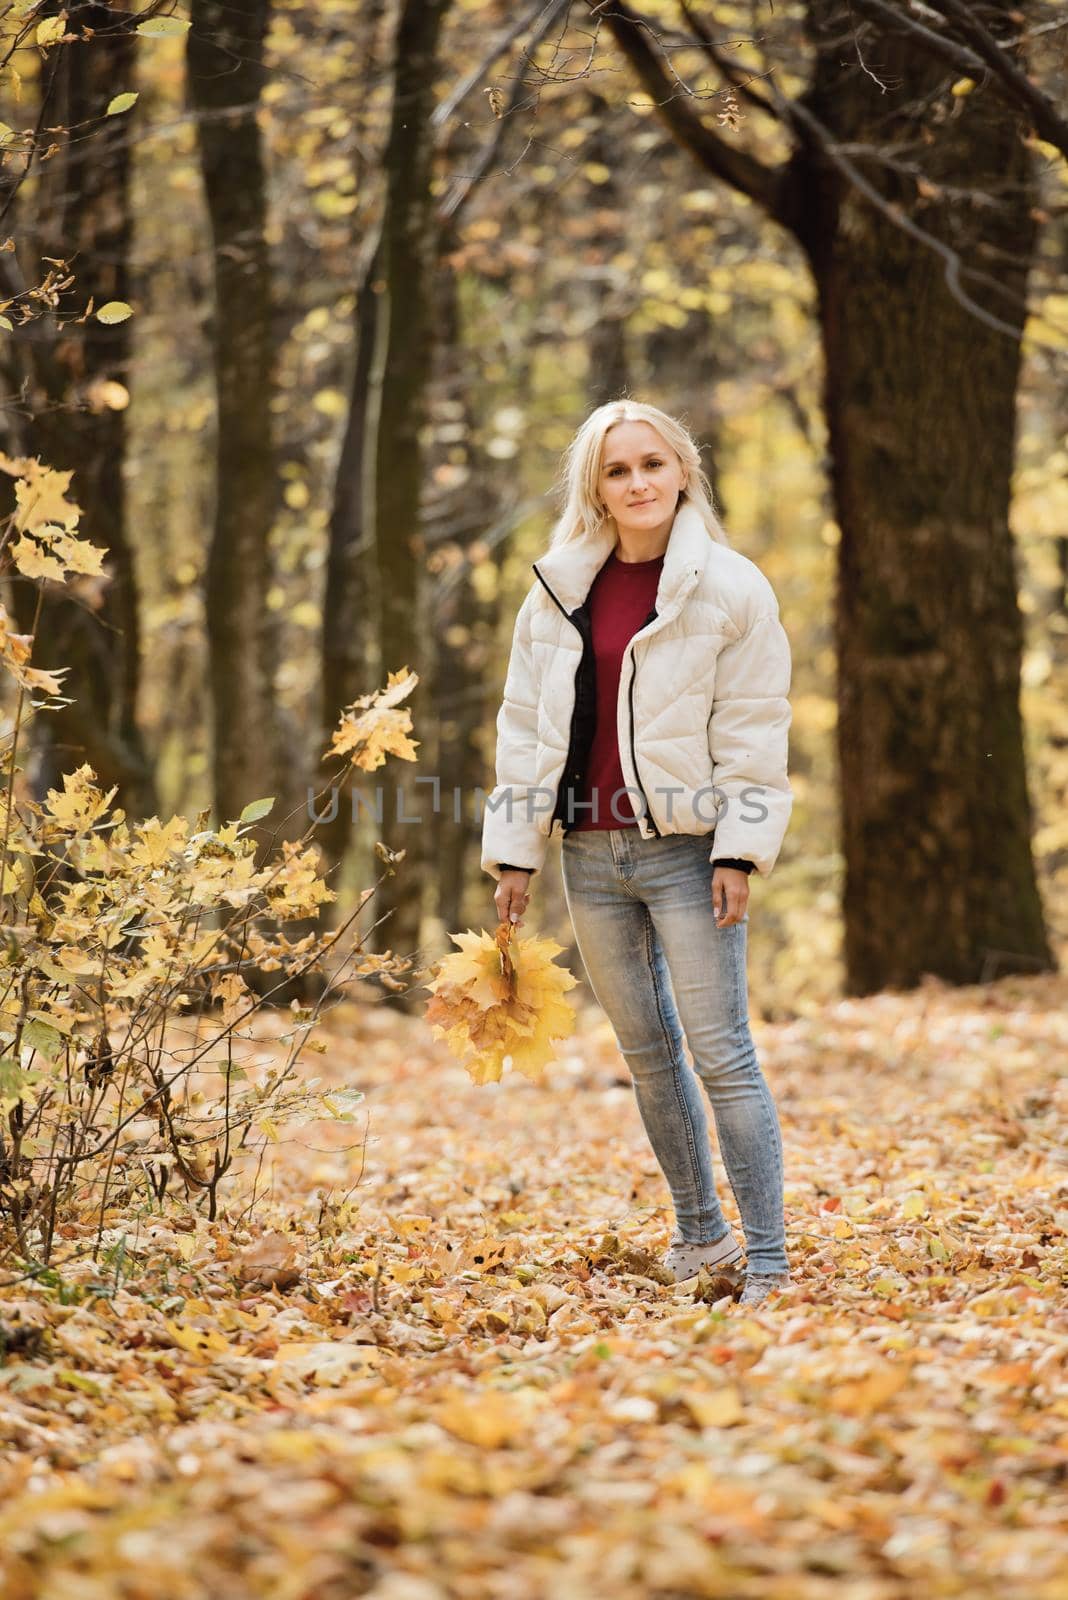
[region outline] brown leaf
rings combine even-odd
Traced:
[[[284,1289],[292,1287],[301,1279],[304,1266],[293,1240],[285,1235],[275,1233],[265,1235],[235,1259],[234,1276],[242,1286]]]

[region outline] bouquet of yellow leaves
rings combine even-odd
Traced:
[[[494,934],[468,932],[449,936],[460,948],[437,962],[426,987],[433,991],[425,1013],[436,1037],[444,1038],[451,1052],[462,1061],[475,1083],[499,1082],[506,1062],[534,1081],[543,1079],[543,1070],[555,1053],[555,1044],[573,1032],[575,1009],[561,996],[579,981],[566,969],[555,965],[552,958],[564,948],[548,938],[521,939],[513,925],[502,921]]]

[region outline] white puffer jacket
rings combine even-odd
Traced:
[[[788,825],[793,799],[787,773],[791,657],[774,590],[753,561],[711,538],[698,512],[684,500],[673,522],[656,593],[656,618],[637,631],[624,652],[617,707],[617,736],[621,763],[643,838],[669,833],[714,834],[709,858],[749,859],[763,876],[771,873]],[[557,547],[532,564],[536,577],[517,614],[503,698],[497,720],[496,785],[484,804],[481,867],[497,880],[501,862],[537,869],[543,866],[567,758],[583,638],[568,615],[585,601],[595,576],[617,543],[608,525],[594,538]]]

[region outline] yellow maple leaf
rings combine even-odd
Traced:
[[[81,508],[67,497],[73,471],[60,471],[42,466],[38,460],[17,463],[26,470],[15,486],[16,508],[13,527],[20,532],[33,531],[47,524],[55,524],[66,529],[76,527],[81,515]]]
[[[349,756],[350,764],[368,772],[384,765],[387,754],[408,760],[416,760],[417,742],[407,738],[412,728],[411,711],[395,709],[400,701],[411,693],[418,681],[418,675],[405,666],[388,674],[386,687],[357,698],[343,713],[328,753]]]
[[[94,545],[83,539],[79,539],[63,529],[47,528],[53,550],[70,571],[88,575],[99,575],[102,571],[102,563],[108,548]]]
[[[140,866],[157,867],[184,844],[188,834],[189,825],[186,818],[179,816],[172,817],[168,823],[163,824],[154,815],[135,828],[135,841],[130,847],[129,858],[132,863]]]
[[[26,577],[62,581],[65,569],[61,561],[51,554],[47,547],[25,535],[10,546],[10,553],[17,568]]]
[[[568,970],[557,966],[552,958],[562,952],[563,948],[557,941],[547,938],[530,937],[524,940],[517,936],[512,944],[518,990],[536,1006],[541,999],[570,990],[579,982]]]
[[[116,785],[105,796],[96,785],[93,769],[86,763],[74,772],[63,775],[63,792],[49,789],[44,809],[65,829],[77,834],[88,830],[106,811],[117,791]]]
[[[24,534],[11,548],[12,558],[21,573],[28,577],[64,581],[69,572],[100,575],[106,550],[79,539],[62,529],[46,525],[30,534]]]
[[[479,1006],[486,1007],[500,1003],[508,997],[509,980],[497,955],[498,945],[487,946],[485,935],[469,931],[450,935],[462,953],[462,959],[451,955],[442,962],[442,971],[453,984],[462,986],[464,992]]]
[[[557,1046],[560,1040],[569,1036],[574,1024],[574,1008],[567,1002],[558,998],[546,999],[537,1013],[537,1026],[531,1037],[512,1047],[510,1053],[513,1067],[532,1081],[542,1081],[545,1067],[555,1058]]]
[[[413,725],[410,711],[375,707],[355,717],[347,712],[343,715],[339,728],[334,732],[329,754],[348,755],[351,764],[365,771],[375,770],[385,764],[386,757],[391,754],[407,760],[416,760],[417,744],[408,737]]]

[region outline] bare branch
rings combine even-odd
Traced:
[[[790,165],[772,170],[735,149],[706,126],[689,106],[681,102],[644,34],[657,35],[648,22],[629,11],[621,0],[616,0],[610,13],[603,9],[611,0],[590,1],[594,16],[610,21],[613,34],[674,138],[708,170],[758,202],[772,218],[797,236],[796,226],[788,211]],[[886,199],[848,156],[827,127],[805,106],[784,96],[770,73],[768,79],[778,118],[792,128],[799,138],[817,142],[826,157],[859,193],[894,226],[937,254],[944,262],[946,287],[960,305],[987,326],[1017,341],[1027,312],[1026,300],[999,279],[965,264],[957,251],[911,219],[902,208]],[[1011,323],[977,302],[964,286],[964,278],[984,286],[1020,311],[1019,322]],[[675,77],[683,95],[691,93]]]
[[[826,156],[861,194],[895,227],[926,246],[944,260],[946,286],[959,304],[987,326],[1018,341],[1022,324],[1011,324],[985,309],[970,296],[961,283],[962,275],[971,278],[1025,308],[1019,297],[1015,295],[999,280],[963,264],[959,253],[914,222],[900,207],[889,202],[842,152],[829,129],[805,107],[794,101],[789,108],[789,116],[802,124],[818,141]]]
[[[674,85],[647,39],[658,37],[648,21],[629,9],[621,0],[587,0],[596,21],[606,20],[620,49],[676,142],[695,156],[704,168],[762,206],[769,216],[787,225],[781,190],[786,168],[770,168],[747,152],[737,148],[708,127],[682,97],[690,92],[675,79]]]
[[[949,39],[898,8],[887,0],[852,0],[853,9],[874,21],[883,23],[912,35],[922,42],[929,53],[941,59],[956,70],[970,76],[986,75],[982,59],[956,41]]]
[[[509,118],[518,107],[526,88],[522,72],[516,75],[507,105],[503,108],[470,171],[460,174],[438,207],[438,221],[453,223],[478,184],[488,173],[497,157],[509,124]],[[549,30],[560,13],[570,4],[570,0],[551,0],[526,46],[527,53],[533,50]],[[488,69],[488,57],[479,72]]]
[[[961,0],[934,0],[945,19],[954,23],[968,44],[937,32],[889,0],[851,0],[855,10],[872,20],[911,35],[921,42],[927,51],[966,75],[989,79],[1008,101],[1027,112],[1038,134],[1068,158],[1068,125],[1050,98],[1040,90]]]
[[[958,0],[933,0],[937,8],[951,19],[975,51],[990,68],[1015,102],[1030,113],[1036,131],[1041,138],[1054,145],[1068,158],[1068,124],[1051,101],[1032,81],[976,16],[973,7]]]
[[[545,13],[540,20],[536,37],[540,38],[558,15],[569,4],[568,0],[535,0],[532,4],[498,35],[479,62],[436,107],[429,121],[435,129],[443,126],[496,62],[531,24],[541,11]]]
[[[780,121],[780,115],[775,105],[750,87],[752,75],[727,58],[701,19],[694,14],[687,0],[680,0],[680,8],[707,57],[731,86],[746,102],[775,119]]]

